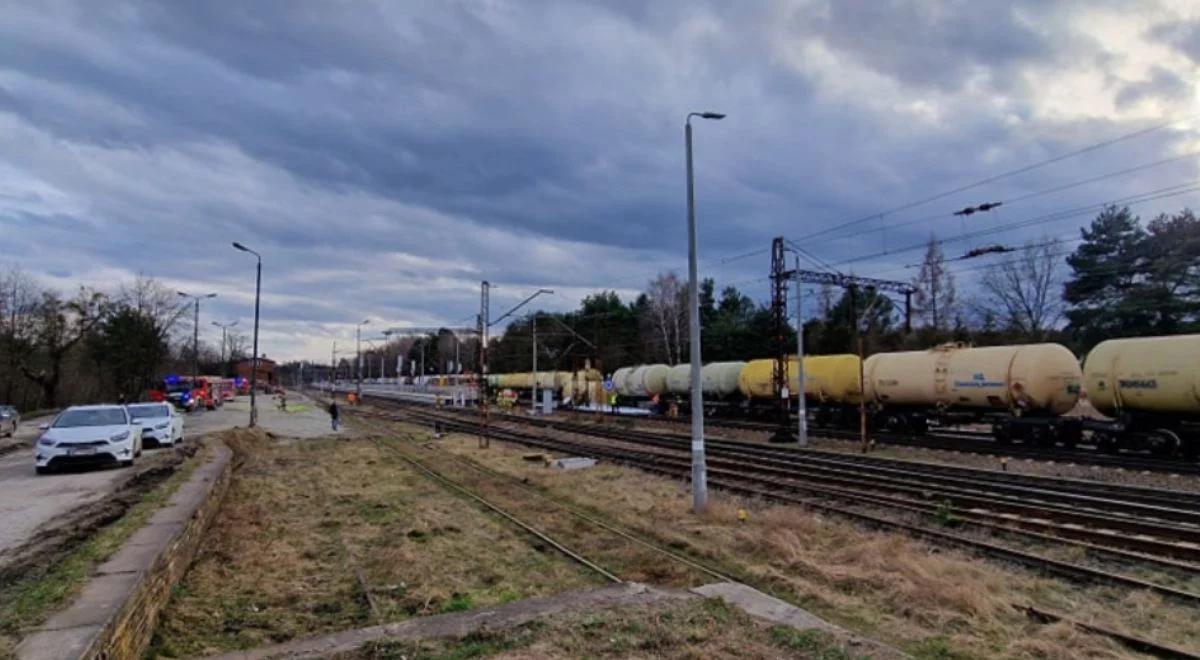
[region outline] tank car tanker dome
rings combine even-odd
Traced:
[[[1157,337],[1113,339],[1100,342],[1086,357],[1084,368],[1086,393],[1091,403],[1102,413],[1113,416],[1125,410],[1141,412],[1200,416],[1200,334]]]
[[[946,345],[931,350],[876,354],[865,360],[864,371],[868,399],[882,405],[972,409],[1004,409],[1022,414],[1038,412],[1059,415],[1070,410],[1078,400],[1082,371],[1074,355],[1060,344],[1045,343],[1024,345],[971,348],[955,345]]]

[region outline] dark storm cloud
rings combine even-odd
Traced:
[[[841,56],[859,61],[873,69],[914,87],[918,94],[924,87],[953,91],[977,76],[985,76],[987,85],[1013,85],[1012,72],[1023,64],[1053,56],[1057,51],[1052,38],[1041,34],[1019,16],[1021,3],[981,2],[971,0],[931,3],[867,0],[832,0],[807,27]]]
[[[762,248],[777,234],[798,238],[826,227],[1124,132],[1143,124],[1110,117],[1070,118],[1046,111],[1032,72],[1116,69],[1123,57],[1072,24],[1070,4],[799,1],[764,3],[688,2],[444,2],[327,4],[314,2],[203,3],[199,2],[60,3],[9,7],[0,29],[0,223],[27,266],[69,281],[65,274],[110,278],[140,270],[180,286],[201,283],[221,290],[213,314],[245,314],[247,261],[227,244],[240,239],[269,252],[269,318],[280,339],[339,332],[361,314],[431,323],[469,315],[477,304],[480,278],[509,284],[495,293],[499,305],[541,285],[565,292],[546,303],[569,308],[577,296],[597,288],[638,289],[659,270],[684,269],[682,119],[688,110],[723,109],[730,118],[696,125],[697,202],[705,267],[729,283],[762,277],[764,258],[723,262],[720,257]],[[811,247],[832,261],[963,229],[947,212],[982,195],[1013,196],[1170,153],[1185,135],[1166,132],[1111,153],[971,192],[814,241]],[[1146,97],[1178,103],[1193,72],[1164,65],[1140,78],[1109,80],[1115,106],[1130,108]],[[1073,201],[1049,197],[1003,218],[1011,220]],[[912,255],[899,255],[861,267],[902,267]],[[1175,31],[1156,37],[1185,49],[1189,42]],[[926,223],[904,224],[941,209],[947,217]],[[1110,191],[1134,190],[1145,181],[1131,178]],[[1152,176],[1195,174],[1192,165]]]

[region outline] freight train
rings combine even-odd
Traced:
[[[1127,449],[1194,458],[1200,453],[1200,334],[1162,337],[1115,339],[1099,343],[1081,363],[1067,347],[1052,343],[986,347],[947,344],[927,350],[877,353],[862,361],[855,355],[805,356],[804,361],[806,407],[814,425],[857,427],[861,403],[873,428],[921,434],[931,425],[989,424],[995,440],[1072,446],[1087,441],[1108,452]],[[651,364],[617,369],[610,378],[611,394],[603,390],[598,371],[539,373],[539,388],[550,388],[564,404],[598,404],[615,395],[618,404],[687,409],[690,390],[690,365]],[[773,379],[774,359],[709,363],[700,370],[706,416],[761,417],[777,413],[779,397]],[[526,373],[489,375],[489,386],[520,392],[528,391],[533,377]],[[794,411],[799,384],[797,359],[793,355],[788,361],[786,394]],[[1084,392],[1098,415],[1079,404]]]

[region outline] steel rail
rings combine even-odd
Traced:
[[[1112,584],[1129,588],[1143,589],[1193,605],[1200,605],[1200,595],[1133,577],[1060,561],[1021,550],[886,518],[874,514],[856,511],[787,493],[764,489],[751,477],[739,475],[732,479],[721,476],[714,477],[712,483],[730,492],[776,501],[800,504],[818,510],[850,518],[877,528],[903,531],[917,538],[976,551],[1060,576],[1087,582]],[[562,441],[552,441],[540,436],[493,427],[497,439],[555,450],[568,451],[609,460],[673,478],[686,478],[689,472],[671,464],[680,462],[664,456]],[[477,431],[478,425],[470,421],[450,420],[423,411],[414,416],[431,422],[434,417],[447,428],[470,433]]]

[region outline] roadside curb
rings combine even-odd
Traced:
[[[182,577],[194,558],[206,529],[219,509],[230,482],[232,450],[223,442],[215,442],[213,457],[195,470],[189,478],[140,530],[135,532],[114,555],[96,569],[92,577],[70,606],[54,615],[25,638],[15,650],[19,660],[43,660],[71,658],[124,658],[141,657],[148,646],[160,612],[175,585]]]

